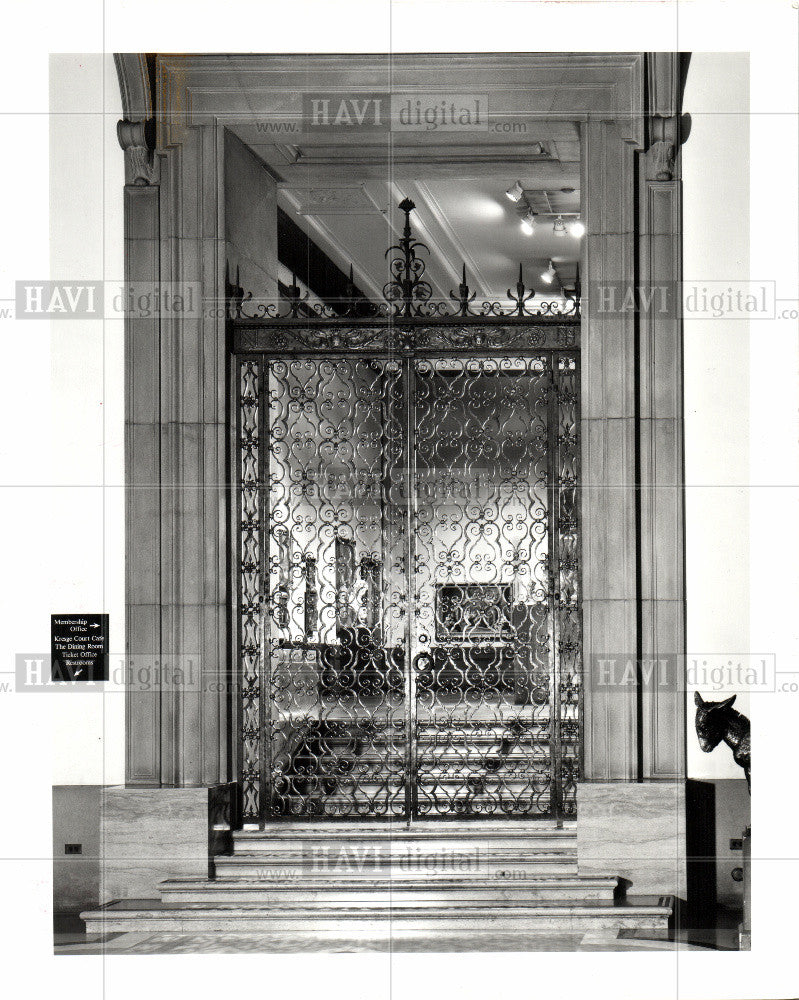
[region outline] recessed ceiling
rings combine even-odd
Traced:
[[[425,276],[430,281],[436,297],[446,298],[458,288],[462,265],[466,264],[468,285],[481,297],[505,299],[508,288],[514,291],[520,262],[526,285],[545,297],[553,297],[553,288],[539,279],[551,258],[567,288],[573,285],[581,240],[552,234],[556,212],[572,215],[580,212],[580,161],[577,125],[566,122],[534,122],[535,134],[510,138],[484,134],[464,137],[461,133],[417,134],[380,140],[325,135],[297,144],[264,141],[264,135],[243,124],[231,129],[254,150],[278,183],[278,203],[345,273],[352,263],[357,285],[369,296],[378,300],[389,277],[385,252],[401,233],[404,218],[397,205],[409,196],[417,206],[411,217],[414,235],[431,249]],[[525,235],[519,224],[528,206],[539,215],[533,236]],[[526,193],[519,203],[510,202],[504,192],[518,180]]]

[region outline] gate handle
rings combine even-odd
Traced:
[[[425,659],[429,662],[432,667],[433,663],[433,659],[429,652],[422,651],[417,653],[413,659],[412,665],[415,670],[419,669],[420,660]]]

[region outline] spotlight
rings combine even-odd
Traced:
[[[550,260],[548,264],[548,268],[540,276],[543,281],[547,284],[552,284],[555,278],[557,273],[552,261]]]
[[[553,228],[553,234],[557,236],[564,236],[566,233],[566,226],[560,214],[555,221]]]
[[[517,180],[506,192],[506,196],[512,201],[518,203],[523,195],[523,189],[521,183]]]
[[[521,229],[524,234],[528,236],[532,236],[535,228],[535,214],[532,210],[528,210],[520,224]]]
[[[579,218],[570,223],[568,228],[571,236],[578,239],[582,237],[585,233],[585,227]]]

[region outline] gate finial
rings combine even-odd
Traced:
[[[389,267],[392,279],[384,285],[383,295],[388,303],[397,303],[397,315],[407,317],[422,315],[421,305],[432,297],[432,286],[423,277],[427,264],[416,254],[420,249],[429,254],[429,248],[423,243],[413,238],[410,221],[410,212],[415,209],[414,201],[405,197],[398,206],[404,212],[405,218],[402,237],[386,251],[385,256],[390,259]]]
[[[526,303],[535,297],[535,292],[533,289],[529,294],[525,295],[526,289],[523,280],[522,265],[520,262],[519,269],[519,274],[516,289],[515,297],[508,288],[507,295],[515,304],[512,314],[521,316],[533,314],[525,308]]]

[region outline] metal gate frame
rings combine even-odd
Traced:
[[[264,738],[271,695],[268,666],[266,593],[268,577],[266,454],[268,423],[265,388],[269,361],[282,358],[390,358],[412,369],[414,358],[551,357],[553,373],[563,360],[573,365],[576,445],[573,452],[579,468],[579,298],[564,315],[553,302],[531,307],[532,293],[526,292],[520,271],[511,314],[496,303],[484,303],[477,314],[472,311],[473,296],[464,279],[454,300],[456,312],[431,300],[418,250],[424,246],[411,237],[409,217],[413,204],[406,201],[400,206],[406,214],[404,237],[386,253],[397,253],[390,265],[395,278],[384,289],[386,303],[374,308],[352,298],[336,310],[305,304],[299,288],[292,284],[287,298],[289,311],[281,313],[280,305],[261,304],[255,314],[245,314],[246,297],[239,285],[228,285],[231,455],[231,526],[236,543],[232,585],[232,650],[234,658],[234,754],[241,783],[241,816],[250,826],[276,817],[266,816],[272,773],[271,740]],[[569,733],[569,744],[576,744],[576,752],[563,759],[561,654],[574,656],[574,676],[579,678],[581,643],[573,635],[561,636],[560,568],[555,544],[549,554],[552,575],[554,683],[551,695],[552,793],[550,812],[540,817],[558,819],[575,814],[573,790],[582,766],[582,684],[568,692],[578,720]],[[575,551],[568,554],[577,594],[566,608],[581,636],[579,552],[579,505],[576,481],[564,481],[559,469],[558,481],[551,485],[550,527],[571,518],[576,540]],[[408,635],[406,663],[406,753],[413,754],[413,731],[407,715],[415,710],[414,680]],[[406,772],[406,815],[389,814],[384,819],[410,822],[414,815],[412,788],[416,778],[411,757]],[[550,416],[549,432],[554,449],[561,430]],[[560,510],[564,489],[573,491],[569,511]]]

